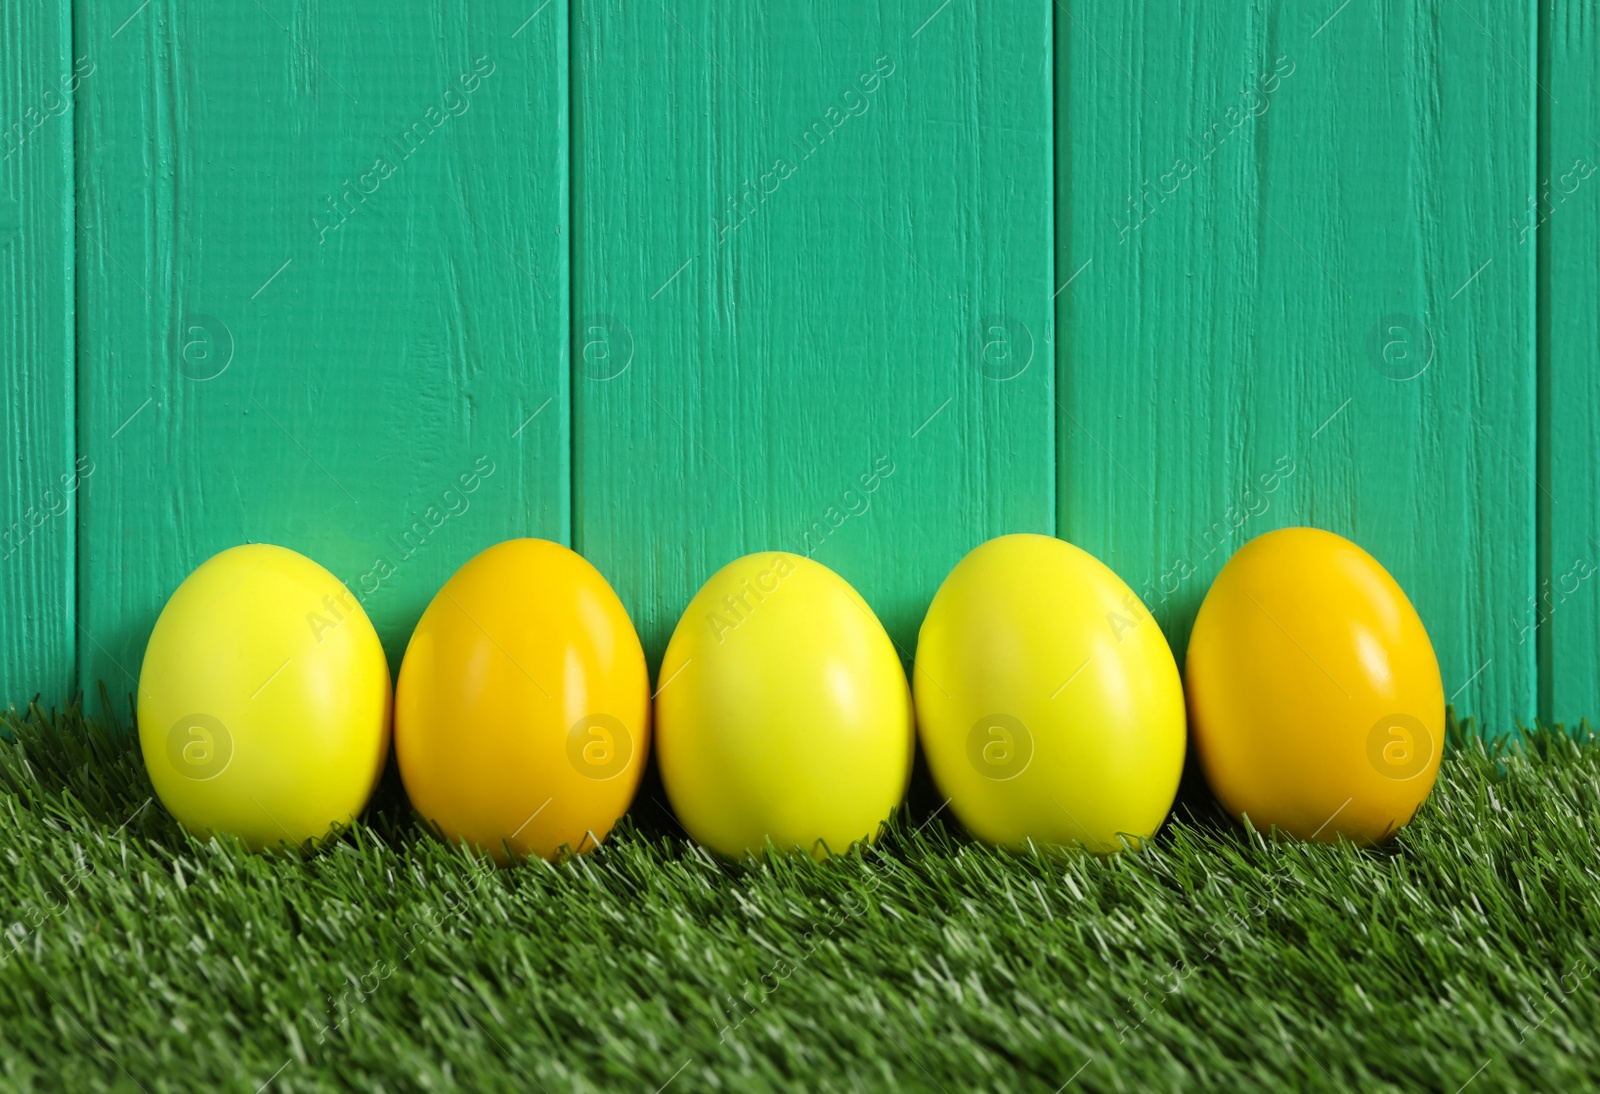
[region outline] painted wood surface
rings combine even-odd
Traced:
[[[1553,0],[1545,6],[1546,68],[1540,77],[1549,94],[1541,95],[1539,188],[1517,209],[1517,233],[1530,229],[1539,242],[1540,340],[1548,372],[1546,445],[1540,475],[1550,484],[1544,497],[1550,550],[1535,600],[1527,608],[1518,628],[1537,627],[1547,672],[1541,680],[1541,708],[1546,717],[1570,723],[1586,718],[1600,726],[1600,86],[1600,7],[1591,0]]]
[[[1528,7],[1505,0],[1413,6],[1350,3],[1155,6],[1084,0],[1057,4],[1058,204],[1063,211],[1058,268],[1073,283],[1061,294],[1061,534],[1100,555],[1147,598],[1181,661],[1197,606],[1222,562],[1250,537],[1280,526],[1311,523],[1350,536],[1369,550],[1409,593],[1437,645],[1447,697],[1499,728],[1534,715],[1536,651],[1517,631],[1535,579],[1535,393],[1533,252],[1504,228],[1528,192],[1534,155],[1534,31]]]
[[[80,678],[131,693],[148,633],[165,599],[188,572],[215,552],[245,540],[279,543],[310,556],[344,580],[375,622],[394,668],[420,611],[454,569],[484,546],[516,535],[569,535],[567,45],[564,0],[554,0],[533,17],[524,3],[319,5],[271,0],[224,6],[79,0],[80,40],[100,66],[81,94],[79,446],[98,466],[86,492],[80,565],[85,635]]]
[[[0,9],[0,302],[0,369],[5,391],[0,411],[0,449],[4,454],[0,547],[0,702],[24,704],[37,693],[48,704],[65,698],[74,685],[76,519],[80,485],[89,468],[77,466],[73,432],[73,103],[80,81],[94,71],[92,61],[78,62],[73,54],[70,9],[66,0],[37,0]]]
[[[575,529],[578,548],[610,578],[629,608],[654,666],[692,593],[720,566],[749,551],[786,550],[815,557],[857,587],[909,659],[923,613],[940,581],[967,550],[999,532],[1053,530],[1053,382],[1048,324],[1052,274],[1050,7],[1042,0],[994,5],[924,3],[753,5],[729,0],[689,5],[579,0],[574,30],[576,69],[574,274],[580,373],[575,379]]]
[[[585,0],[418,9],[260,0],[229,7],[83,0],[11,6],[0,20],[0,275],[13,305],[0,314],[7,466],[0,676],[10,702],[97,684],[129,693],[154,616],[181,578],[213,552],[245,540],[281,542],[317,558],[360,594],[396,664],[419,611],[455,566],[492,541],[531,533],[573,542],[616,584],[655,664],[688,597],[722,563],[753,549],[811,554],[858,586],[909,657],[926,603],[965,550],[1002,531],[1054,531],[1102,556],[1149,601],[1180,658],[1203,591],[1233,548],[1268,528],[1311,522],[1357,538],[1398,577],[1431,629],[1455,706],[1492,723],[1600,713],[1600,200],[1597,6],[1590,0],[1450,0],[1422,5],[1185,5],[1159,10],[1101,0],[762,5]]]

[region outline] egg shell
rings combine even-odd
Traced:
[[[693,838],[723,855],[766,854],[768,844],[782,852],[798,848],[817,857],[847,850],[854,841],[872,841],[906,792],[914,751],[914,727],[909,688],[894,646],[864,599],[836,573],[809,559],[786,552],[766,552],[738,558],[715,573],[692,599],[674,631],[660,669],[657,700],[657,751],[663,783],[678,819]]]
[[[1160,628],[1128,586],[1106,565],[1070,543],[1044,535],[1012,533],[975,547],[948,575],[930,605],[919,635],[914,675],[918,730],[931,773],[954,814],[978,838],[1017,849],[1031,843],[1111,852],[1156,833],[1172,806],[1185,755],[1184,702],[1177,666]]]
[[[1260,535],[1241,548],[1223,567],[1200,608],[1187,650],[1186,679],[1196,750],[1209,783],[1224,807],[1262,830],[1275,828],[1303,839],[1381,841],[1411,819],[1436,780],[1444,737],[1444,698],[1438,662],[1422,621],[1397,582],[1369,553],[1340,535],[1313,528],[1289,528]]]
[[[527,854],[553,858],[563,850],[592,851],[627,810],[638,786],[650,745],[649,677],[639,638],[619,598],[597,569],[569,548],[550,541],[525,537],[493,545],[464,564],[437,593],[419,621],[405,652],[396,693],[395,736],[397,762],[411,803],[423,820],[449,839],[488,853],[502,864]]]
[[[379,639],[355,596],[323,567],[294,551],[264,543],[229,548],[206,561],[177,587],[158,618],[143,658],[137,707],[141,750],[156,794],[171,813],[193,834],[228,833],[255,849],[316,839],[359,816],[379,781],[388,753],[391,693],[389,672]]]

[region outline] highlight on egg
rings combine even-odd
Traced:
[[[719,569],[692,598],[673,634],[661,665],[656,703],[657,755],[663,784],[674,812],[691,838],[727,857],[797,850],[818,857],[846,851],[856,841],[873,842],[907,790],[915,747],[910,690],[894,646],[869,606],[843,578],[807,557],[779,551],[747,555]]]
[[[1377,560],[1349,539],[1316,528],[1288,528],[1257,536],[1224,565],[1201,606],[1188,646],[1186,684],[1197,753],[1211,787],[1225,808],[1262,830],[1273,828],[1307,840],[1380,842],[1410,821],[1433,787],[1443,751],[1445,702],[1439,665],[1423,622],[1399,585]]]
[[[404,655],[396,692],[395,747],[400,772],[411,803],[424,822],[448,839],[485,852],[503,864],[530,854],[552,859],[564,851],[593,851],[626,811],[636,792],[651,742],[649,675],[637,633],[619,598],[596,568],[568,547],[543,539],[522,538],[491,546],[464,564],[437,593],[420,619]]]
[[[202,564],[177,587],[156,621],[141,668],[137,706],[141,753],[158,798],[174,817],[194,835],[231,834],[253,849],[318,841],[360,816],[376,787],[389,751],[391,679],[380,641],[359,603],[334,575],[310,559],[280,546],[252,543],[225,550]]]
[[[1182,685],[1166,638],[1137,596],[1109,567],[1078,547],[1046,535],[1014,534],[991,539],[964,556],[939,587],[920,630],[914,674],[918,733],[934,780],[962,825],[982,840],[1021,850],[1031,844],[1114,852],[1153,836],[1166,817],[1176,794],[1185,756],[1185,718]]]

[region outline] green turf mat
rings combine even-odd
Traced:
[[[0,955],[0,1088],[26,1090],[660,1090],[1171,1090],[1581,1089],[1600,1081],[1600,979],[1595,978],[1600,920],[1600,746],[1549,729],[1488,744],[1456,725],[1437,789],[1414,823],[1382,851],[1281,842],[1235,827],[1192,796],[1147,849],[1115,858],[999,853],[968,841],[945,817],[912,808],[880,848],[822,864],[793,859],[756,867],[706,858],[648,809],[591,856],[495,871],[421,832],[390,781],[367,822],[313,856],[261,855],[186,837],[151,797],[134,736],[35,710],[7,719],[0,748],[0,915],[9,926]]]

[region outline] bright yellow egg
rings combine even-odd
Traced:
[[[178,586],[158,618],[143,659],[137,707],[141,749],[155,792],[171,813],[196,836],[227,832],[256,849],[317,839],[361,814],[379,780],[388,753],[391,688],[387,664],[377,634],[354,596],[332,574],[308,558],[278,546],[255,544],[231,548],[206,561]]]
[[[1433,786],[1442,753],[1445,705],[1438,662],[1423,624],[1399,585],[1373,557],[1342,536],[1313,528],[1289,528],[1260,535],[1245,545],[1224,566],[1201,606],[1188,648],[1186,679],[1196,748],[1206,775],[1222,805],[1263,831],[1275,827],[1299,837],[1330,842],[1344,836],[1361,842],[1382,840],[1410,820]]]
[[[656,703],[657,751],[663,784],[679,819],[691,837],[723,855],[764,854],[768,841],[779,850],[801,849],[818,857],[847,850],[854,841],[872,841],[907,789],[914,749],[914,730],[909,688],[893,644],[864,600],[841,577],[814,561],[783,551],[741,557],[715,573],[693,598],[675,630],[661,665]]]
[[[1186,753],[1183,691],[1171,651],[1158,626],[1123,580],[1096,558],[1069,543],[1044,535],[1014,534],[992,539],[970,552],[949,574],[934,597],[920,632],[914,674],[918,729],[932,775],[955,815],[980,839],[1019,849],[1031,842],[1109,852],[1156,833],[1172,806]]]
[[[463,565],[432,600],[409,640],[396,689],[395,738],[397,760],[410,801],[423,820],[447,838],[487,852],[500,862],[531,854],[553,859],[561,850],[592,851],[626,811],[635,794],[650,744],[649,676],[637,634],[621,602],[602,575],[582,557],[558,543],[525,537],[491,546]]]

